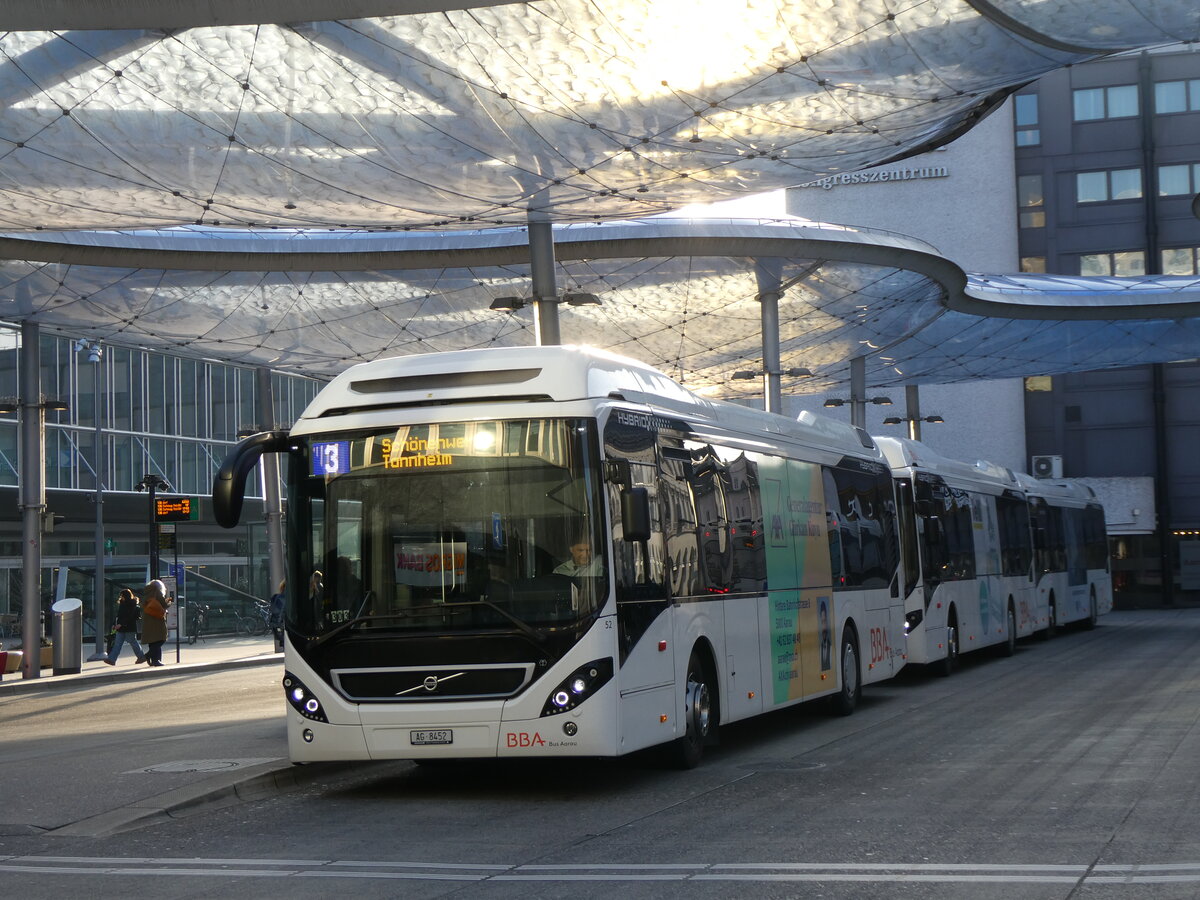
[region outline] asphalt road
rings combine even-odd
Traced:
[[[132,689],[118,685],[0,699],[0,882],[6,895],[38,898],[87,893],[117,897],[357,897],[628,897],[1018,898],[1200,898],[1200,610],[1112,613],[1093,631],[1069,631],[1051,642],[1025,642],[1010,660],[981,655],[947,680],[911,670],[886,685],[867,688],[861,709],[849,719],[829,718],[818,705],[786,711],[723,729],[722,743],[696,771],[672,772],[647,759],[419,767],[407,762],[294,768],[283,764],[282,704],[275,667],[183,676]]]

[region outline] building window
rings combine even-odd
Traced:
[[[1142,197],[1142,181],[1140,168],[1078,173],[1076,177],[1077,189],[1077,202],[1081,204],[1117,200],[1137,199]]]
[[[1138,115],[1138,94],[1136,84],[1110,87],[1075,90],[1073,93],[1075,121],[1091,121],[1112,118],[1132,117]]]
[[[1080,275],[1087,276],[1141,276],[1145,274],[1145,255],[1143,251],[1121,251],[1117,252],[1080,255]]]
[[[1161,270],[1163,275],[1193,275],[1200,274],[1200,247],[1165,248],[1161,252]]]
[[[1024,387],[1027,392],[1048,392],[1052,390],[1052,376],[1029,376],[1024,379]]]
[[[1020,261],[1020,271],[1024,273],[1039,273],[1044,274],[1046,271],[1046,258],[1041,256],[1032,256],[1028,257],[1022,257]]]
[[[1179,164],[1158,166],[1158,197],[1185,195],[1190,196],[1200,191],[1200,164]]]
[[[1038,106],[1038,95],[1034,93],[1016,95],[1014,99],[1014,114],[1016,130],[1015,134],[1016,146],[1020,147],[1040,144],[1040,136]]]
[[[1166,114],[1200,110],[1200,79],[1193,79],[1188,81],[1179,81],[1161,82],[1155,84],[1155,109],[1158,114]]]
[[[1019,214],[1020,228],[1040,228],[1045,227],[1045,219],[1042,175],[1020,175],[1017,180]]]

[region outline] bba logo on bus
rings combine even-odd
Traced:
[[[511,733],[506,733],[506,746],[509,748],[531,748],[537,746],[545,746],[545,742],[537,731],[532,734],[523,732],[519,733]]]

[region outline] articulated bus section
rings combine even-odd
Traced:
[[[1007,656],[1014,652],[1016,640],[1037,633],[1052,635],[1059,624],[1080,620],[1094,625],[1097,616],[1110,610],[1112,602],[1103,511],[1088,488],[1043,481],[982,461],[972,464],[941,457],[916,441],[879,437],[878,442],[895,476],[904,551],[905,612],[909,661],[932,665],[946,675],[952,671],[960,654],[995,645]]]

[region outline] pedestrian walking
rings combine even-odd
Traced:
[[[166,596],[166,586],[161,580],[156,579],[149,582],[143,590],[143,602],[142,606],[143,618],[142,636],[147,645],[148,666],[162,666],[162,647],[168,637],[166,621],[167,610],[171,602]]]
[[[285,602],[286,579],[280,582],[277,593],[271,596],[269,603],[269,617],[268,624],[273,634],[277,651],[282,649],[282,633]]]
[[[127,587],[121,591],[119,596],[115,627],[115,638],[111,647],[103,661],[114,667],[124,645],[128,643],[136,654],[135,664],[146,662],[147,658],[137,638],[138,623],[141,617],[141,611],[138,599]]]

